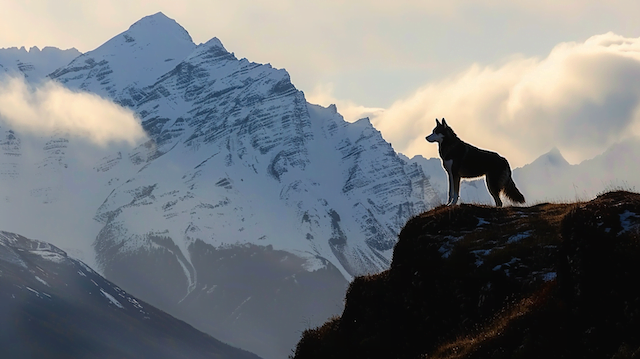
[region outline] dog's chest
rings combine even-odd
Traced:
[[[448,173],[452,173],[453,161],[454,163],[453,159],[449,159],[451,160],[442,160],[443,164],[444,167],[447,172]]]

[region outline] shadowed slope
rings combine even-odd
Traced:
[[[189,359],[204,358],[257,359],[258,356],[226,344],[132,296],[104,278],[80,261],[71,258],[63,251],[48,243],[29,239],[16,234],[0,231],[0,358],[143,358]]]

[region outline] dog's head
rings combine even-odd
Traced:
[[[433,130],[432,132],[433,133],[428,136],[426,136],[426,140],[429,142],[435,142],[442,143],[442,142],[447,135],[450,130],[451,132],[451,129],[447,124],[444,118],[443,118],[441,124],[436,118],[436,126]]]

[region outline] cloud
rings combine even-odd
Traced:
[[[113,142],[125,142],[133,146],[147,136],[132,111],[94,94],[72,91],[53,81],[49,81],[34,87],[26,83],[22,77],[5,77],[0,79],[0,120],[10,128],[22,132],[40,135],[50,135],[56,132],[63,132],[73,136],[85,139],[99,146],[104,146]]]
[[[428,157],[437,157],[437,147],[423,140],[435,125],[434,119],[444,117],[462,139],[481,147],[494,150],[506,156],[513,165],[522,166],[556,145],[571,162],[575,163],[595,156],[614,143],[631,138],[640,138],[640,38],[627,38],[611,33],[591,37],[582,43],[571,42],[558,44],[545,59],[515,57],[496,67],[474,65],[462,73],[439,82],[426,84],[406,99],[397,101],[371,120],[396,150],[410,156],[421,154]]]
[[[343,116],[346,121],[353,122],[365,117],[374,117],[380,115],[385,109],[381,108],[368,107],[356,104],[354,101],[348,100],[340,100],[335,97],[333,93],[334,84],[330,83],[315,86],[313,90],[305,95],[306,100],[310,103],[322,105],[326,107],[332,104],[335,104],[339,113]]]

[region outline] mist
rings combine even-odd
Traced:
[[[139,122],[133,112],[97,95],[84,92],[74,92],[53,81],[48,80],[37,85],[29,85],[22,76],[6,76],[0,80],[0,121],[6,126],[19,132],[45,136],[61,131],[73,137],[88,141],[102,148],[111,143],[124,142],[132,146],[144,139],[146,135]]]

